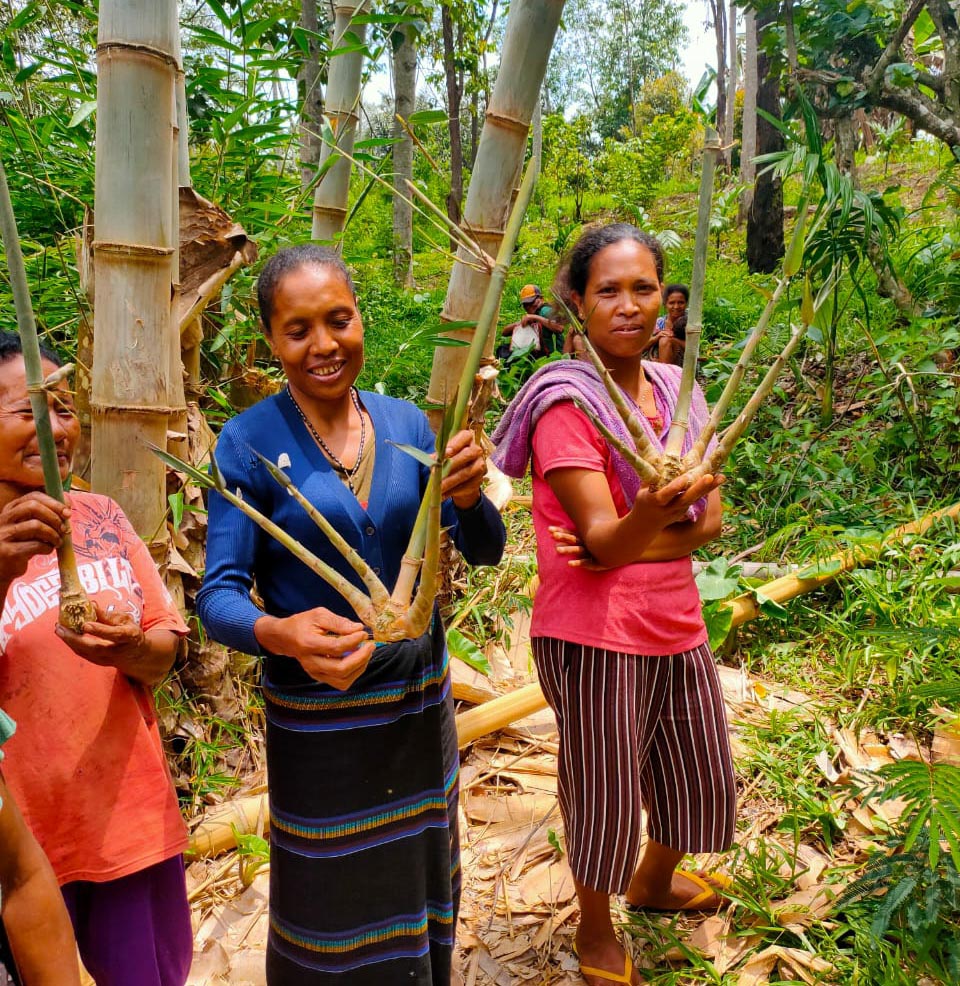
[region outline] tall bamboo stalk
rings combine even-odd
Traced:
[[[57,450],[50,423],[47,393],[44,384],[40,349],[17,228],[4,167],[0,160],[0,236],[4,246],[13,294],[25,368],[26,382],[35,424],[46,492],[62,503],[65,499],[59,468]],[[95,613],[80,583],[70,529],[67,523],[57,552],[60,575],[60,623],[71,630],[80,631],[84,623],[93,618]]]
[[[417,61],[417,33],[414,23],[398,25],[396,32],[403,40],[392,52],[392,62],[395,102],[395,120],[393,132],[396,142],[393,147],[394,178],[393,215],[393,268],[394,282],[401,287],[413,287],[413,209],[407,198],[405,182],[413,178],[413,140],[405,122],[415,108]]]
[[[337,148],[341,148],[348,154],[352,154],[357,123],[363,60],[363,52],[359,46],[365,42],[366,24],[352,24],[352,19],[363,12],[366,0],[344,0],[335,5],[335,20],[332,32],[326,103],[326,113],[334,133]],[[335,241],[343,231],[346,221],[351,165],[347,157],[341,156],[327,168],[328,159],[337,152],[325,142],[321,148],[319,166],[322,176],[316,187],[314,199],[312,233],[314,240]],[[346,38],[348,32],[352,33],[360,44],[355,47],[353,38]]]
[[[489,256],[496,256],[510,210],[513,185],[523,159],[530,125],[563,7],[563,0],[514,0],[510,8],[499,71],[489,105],[464,209],[463,224]],[[441,318],[447,321],[477,321],[490,274],[475,269],[465,251],[461,249],[451,274]],[[435,349],[427,400],[433,408],[439,407],[456,386],[467,353],[463,347],[439,346]],[[470,330],[458,330],[450,335],[469,341]]]
[[[188,141],[188,118],[177,15],[178,3],[173,1],[171,13],[174,18],[173,33],[175,44],[174,55],[176,62],[173,98],[170,109],[173,134],[171,149],[174,180],[171,185],[171,225],[176,234],[174,242],[175,249],[172,266],[171,308],[169,322],[170,339],[169,350],[170,363],[168,401],[171,411],[168,423],[168,435],[173,436],[174,448],[184,448],[187,430],[187,412],[184,377],[184,356],[179,321],[177,317],[181,292],[179,240],[180,212],[180,187],[191,187]]]
[[[166,446],[170,402],[172,290],[178,233],[172,207],[175,180],[174,120],[177,38],[176,0],[101,0],[97,57],[98,67],[97,158],[95,202],[96,237],[94,242],[96,299],[92,398],[93,428],[93,488],[116,498],[140,535],[150,540],[163,536],[166,505],[164,468],[146,444]]]

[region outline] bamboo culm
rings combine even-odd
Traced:
[[[50,423],[47,390],[44,383],[39,343],[17,228],[4,167],[0,161],[0,233],[5,249],[24,361],[27,387],[35,422],[44,478],[45,492],[60,502],[66,502],[59,467],[56,446]],[[95,619],[95,611],[82,587],[78,574],[70,527],[68,521],[64,526],[61,542],[57,550],[61,584],[59,622],[68,629],[81,633],[84,623]]]

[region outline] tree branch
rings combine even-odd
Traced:
[[[960,148],[960,121],[945,119],[929,108],[943,109],[922,95],[912,95],[902,90],[883,89],[876,98],[877,105],[897,111],[913,121],[916,125],[941,140],[953,149]]]
[[[863,82],[868,92],[878,94],[884,81],[887,68],[898,58],[900,48],[919,15],[926,5],[927,0],[912,0],[898,28],[874,67],[863,74]]]

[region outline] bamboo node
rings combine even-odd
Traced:
[[[345,218],[347,214],[347,209],[333,206],[318,205],[314,205],[313,210],[314,216],[323,216],[330,217],[334,219],[338,219]]]
[[[530,125],[529,121],[525,121],[502,113],[498,113],[488,110],[485,116],[485,119],[507,130],[526,136],[529,130]]]
[[[95,240],[92,245],[94,253],[104,253],[127,257],[135,257],[146,259],[162,260],[173,255],[175,251],[173,247],[159,247],[140,244],[115,242]]]
[[[148,405],[137,405],[96,402],[91,401],[90,406],[91,412],[103,415],[116,412],[139,414],[167,416],[182,412],[182,408],[177,408],[168,406]]]
[[[119,41],[107,41],[98,43],[96,51],[98,60],[102,55],[109,55],[114,52],[135,53],[159,60],[166,65],[170,65],[176,70],[181,69],[178,60],[171,52],[150,45]]]

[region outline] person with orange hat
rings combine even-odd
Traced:
[[[502,347],[501,358],[520,351],[535,359],[549,355],[562,349],[565,327],[553,318],[554,311],[546,302],[539,286],[535,284],[525,284],[519,292],[519,301],[525,313],[520,320],[504,328],[502,334],[509,339],[509,344]]]

